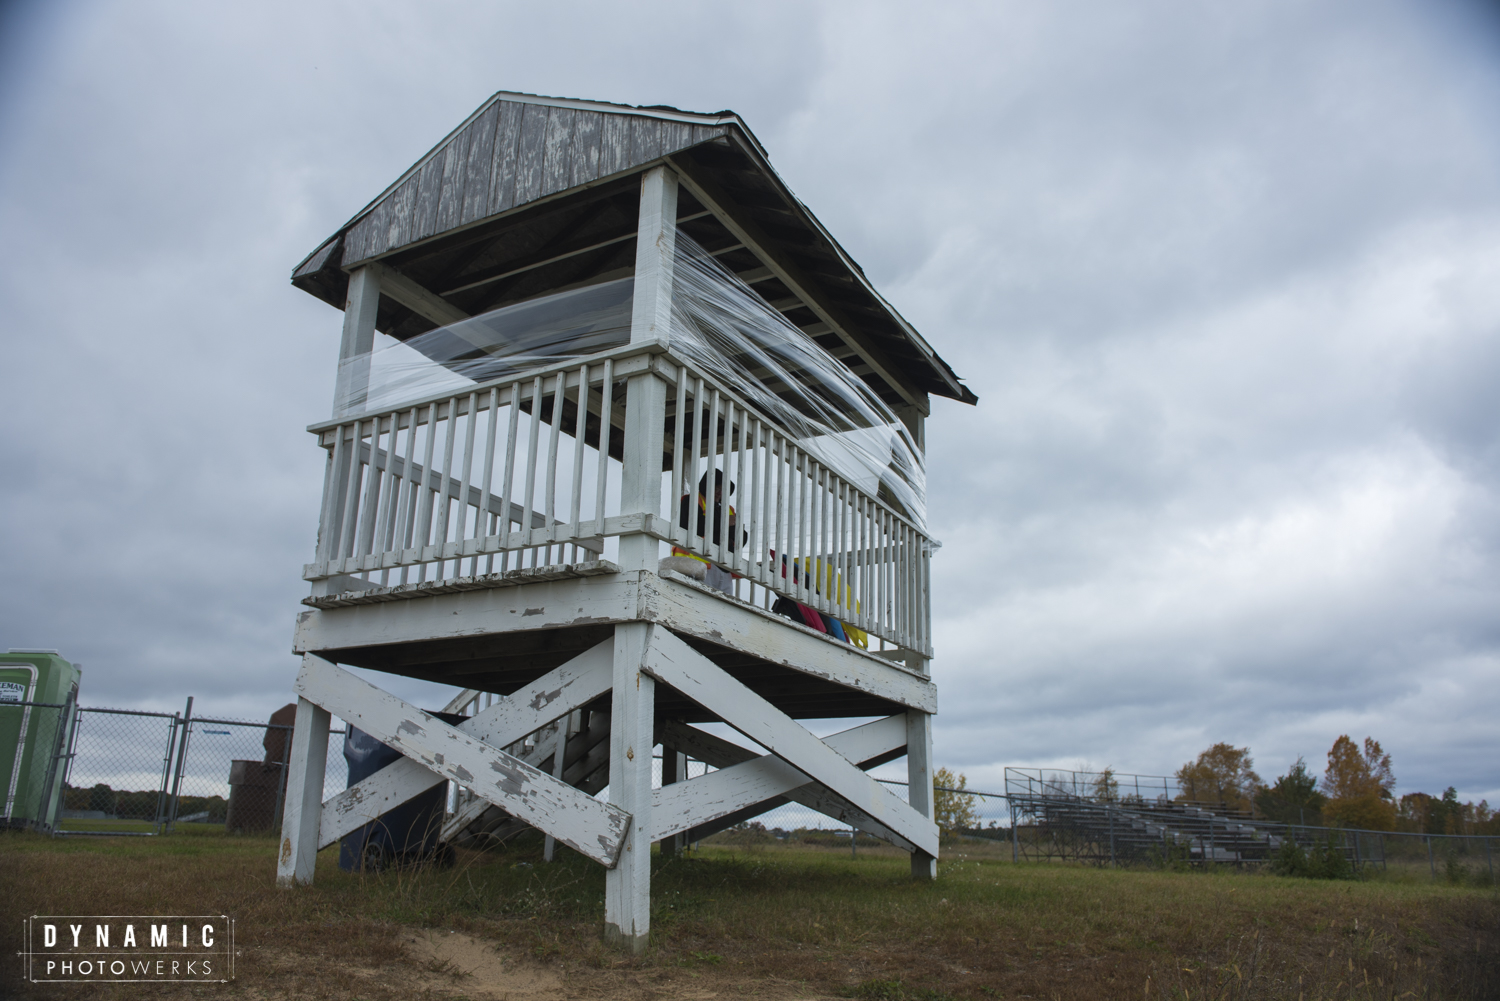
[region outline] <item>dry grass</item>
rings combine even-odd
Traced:
[[[861,849],[858,861],[836,851],[707,847],[694,858],[661,860],[654,879],[653,948],[643,960],[627,960],[602,947],[603,871],[568,852],[552,865],[542,864],[536,842],[489,854],[463,854],[455,869],[358,877],[338,871],[332,851],[321,856],[316,886],[290,893],[275,889],[273,841],[202,834],[159,839],[48,840],[23,834],[6,837],[0,891],[12,918],[31,913],[228,913],[237,919],[238,979],[231,987],[72,989],[23,997],[280,997],[383,998],[490,996],[500,969],[512,971],[504,989],[512,997],[733,997],[994,998],[1372,998],[1500,998],[1500,904],[1492,891],[1380,879],[1339,885],[1250,874],[1098,870],[950,854],[934,884],[909,881],[904,856]],[[7,957],[0,992],[20,984],[13,957]]]

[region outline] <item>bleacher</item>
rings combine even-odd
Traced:
[[[1163,777],[1106,776],[1103,783],[1095,773],[1053,772],[1025,769],[1007,769],[1007,792],[1013,812],[1017,850],[1029,857],[1068,859],[1116,864],[1179,861],[1191,863],[1258,864],[1270,861],[1288,836],[1306,845],[1317,835],[1308,829],[1292,830],[1221,803],[1213,804],[1189,801]],[[1120,789],[1140,788],[1140,783],[1120,780],[1146,778],[1155,798],[1133,793],[1119,794]],[[1344,846],[1351,862],[1359,861],[1352,841]]]

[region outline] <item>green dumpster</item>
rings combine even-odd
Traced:
[[[81,672],[79,666],[62,658],[55,650],[12,649],[0,656],[0,783],[6,788],[0,827],[52,830],[56,825],[66,767],[63,755],[67,752]]]

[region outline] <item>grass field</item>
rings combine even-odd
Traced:
[[[878,1001],[1007,998],[1288,998],[1500,998],[1500,901],[1494,891],[1391,876],[1350,883],[1301,881],[1226,870],[1213,873],[1113,870],[1013,862],[986,845],[950,849],[933,884],[910,882],[905,857],[888,849],[829,849],[718,845],[681,859],[659,859],[654,877],[652,950],[639,961],[612,953],[598,939],[603,910],[603,870],[568,852],[545,865],[537,841],[490,853],[462,853],[454,868],[364,876],[340,872],[333,850],[320,855],[316,886],[288,892],[274,888],[274,840],[226,837],[220,829],[182,830],[170,838],[47,839],[22,833],[4,837],[0,889],[14,935],[24,914],[228,913],[237,921],[237,981],[228,987],[98,986],[26,993],[9,943],[0,996],[77,997],[561,998],[854,997]]]

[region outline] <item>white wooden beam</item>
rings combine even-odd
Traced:
[[[606,693],[612,682],[613,640],[600,643],[474,716],[455,724],[457,730],[492,746],[505,747]],[[318,847],[324,848],[447,779],[411,758],[404,757],[323,803]]]
[[[813,782],[808,775],[772,755],[757,756],[690,780],[656,789],[652,813],[656,839],[663,839],[769,799],[786,795]],[[872,759],[905,746],[907,737],[904,713],[837,733],[824,739],[824,743],[854,763]],[[675,736],[682,729],[674,726],[670,732]]]
[[[631,329],[631,344],[670,341],[671,307],[677,219],[678,174],[662,164],[642,174],[636,248],[635,277]]]
[[[380,292],[439,326],[447,326],[468,318],[469,314],[395,269],[378,262],[372,262],[363,269],[374,269],[380,278]]]
[[[936,858],[939,836],[935,825],[789,717],[664,629],[656,629],[646,650],[643,671],[704,706],[740,732],[888,827],[922,850]]]
[[[650,857],[652,842],[652,750],[654,743],[654,681],[641,667],[657,628],[647,623],[633,622],[615,626],[609,774],[610,804],[633,816],[635,820],[623,841],[619,864],[605,875],[605,938],[613,944],[638,954],[647,947],[650,921]]]
[[[362,267],[350,274],[344,317],[339,359],[339,368],[333,408],[333,417],[364,410],[368,392],[370,358],[381,287],[380,268]]]
[[[325,774],[330,715],[325,709],[304,698],[299,698],[295,718],[286,792],[284,800],[281,839],[277,863],[277,884],[283,887],[312,884],[314,876],[322,801],[322,788]]]
[[[842,643],[740,600],[693,584],[651,576],[641,579],[641,615],[681,633],[696,636],[802,673],[885,699],[902,706],[934,713],[937,709],[936,685],[920,674],[849,644]]]
[[[675,252],[678,176],[665,166],[656,166],[642,175],[637,238],[630,342],[634,345],[670,342],[672,315],[671,305]],[[666,403],[666,385],[652,373],[631,377],[627,383],[620,509],[623,514],[658,514],[661,501],[660,457],[662,453]],[[620,537],[619,563],[626,571],[655,569],[660,548],[656,540],[639,533]]]
[[[631,824],[631,814],[611,804],[601,803],[509,754],[477,739],[330,663],[309,654],[294,686],[299,695],[336,715],[445,778],[450,779],[606,866],[614,866]]]
[[[299,653],[448,638],[468,637],[637,619],[637,582],[631,575],[618,574],[535,583],[520,587],[466,591],[414,600],[306,611],[299,615],[293,647]]]

